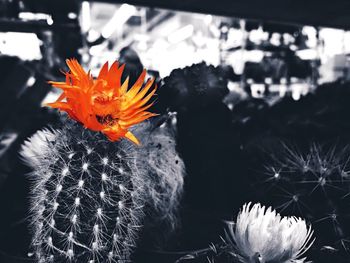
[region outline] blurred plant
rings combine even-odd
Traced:
[[[193,109],[203,108],[213,103],[221,102],[225,96],[229,91],[227,87],[227,78],[225,78],[224,73],[220,68],[209,65],[209,66],[202,62],[185,68],[173,70],[169,76],[164,79],[164,84],[159,91],[159,97],[162,105],[157,105],[164,110],[169,109],[170,111],[183,112]]]
[[[69,61],[71,72],[66,74],[68,80],[64,83],[53,83],[64,90],[62,96],[52,105],[65,111],[80,124],[66,118],[56,127],[39,131],[24,143],[21,153],[25,161],[33,170],[31,177],[33,184],[31,200],[31,221],[33,233],[33,246],[38,262],[128,262],[146,215],[151,215],[160,221],[167,219],[173,223],[183,184],[183,163],[177,154],[170,129],[166,127],[156,127],[148,122],[131,126],[151,116],[151,113],[144,112],[147,102],[155,91],[146,95],[148,88],[141,89],[144,75],[140,77],[136,84],[128,90],[127,82],[120,86],[121,71],[115,62],[108,71],[108,64],[104,65],[99,76],[106,76],[105,80],[95,80],[84,71],[76,61]],[[134,134],[142,138],[142,146],[138,146],[120,138],[125,137],[134,142],[139,143]],[[119,105],[133,101],[126,109]],[[103,134],[107,135],[113,142],[106,139]],[[95,129],[95,124],[102,128]]]
[[[350,182],[349,147],[342,147],[313,144],[308,148],[302,149],[282,143],[281,146],[282,151],[271,155],[271,161],[266,167],[262,182],[266,186],[260,193],[262,198],[267,202],[271,203],[281,212],[295,213],[306,218],[310,219],[314,227],[318,242],[318,246],[322,248],[328,247],[338,250],[349,251],[350,231],[348,221],[350,214],[350,205],[349,201],[350,193]]]
[[[238,216],[235,224],[228,224],[228,229],[225,240],[231,249],[231,254],[241,262],[248,263],[263,263],[268,262],[289,263],[304,262],[307,258],[301,258],[312,245],[314,241],[312,238],[313,232],[310,227],[308,227],[303,219],[294,217],[283,217],[270,207],[266,208],[258,204],[251,205],[250,203],[244,205]]]
[[[183,189],[185,169],[183,161],[177,153],[176,148],[174,129],[171,128],[172,119],[169,123],[165,123],[158,128],[155,128],[147,122],[140,124],[140,128],[135,129],[135,134],[139,137],[143,136],[143,150],[137,152],[137,166],[139,170],[146,175],[143,179],[143,188],[148,196],[144,199],[152,209],[152,215],[147,218],[155,224],[163,222],[169,225],[171,229],[175,229],[177,222],[177,213]],[[144,130],[150,130],[149,136],[143,135]]]

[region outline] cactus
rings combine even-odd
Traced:
[[[206,63],[202,62],[201,63],[195,64],[179,69],[174,69],[168,77],[164,78],[164,84],[159,92],[160,102],[157,106],[159,107],[161,111],[168,107],[171,111],[180,112],[186,112],[189,110],[197,110],[212,104],[221,103],[223,99],[229,92],[227,85],[227,80],[225,77],[221,68],[210,65],[206,65]]]
[[[111,143],[100,134],[84,129],[78,124],[66,120],[64,128],[39,131],[23,144],[21,153],[27,163],[33,170],[31,177],[33,181],[31,202],[32,212],[33,246],[39,262],[60,262],[68,259],[74,262],[124,262],[128,261],[145,218],[145,211],[153,216],[152,220],[165,221],[175,225],[176,212],[182,192],[183,182],[183,164],[175,150],[175,145],[166,127],[152,129],[149,123],[140,124],[133,129],[134,134],[148,134],[142,147],[132,145],[126,141]]]
[[[339,251],[343,254],[350,249],[349,244],[350,230],[349,232],[347,220],[350,215],[350,186],[349,173],[350,169],[349,162],[349,147],[341,147],[312,144],[307,150],[301,150],[296,147],[292,147],[282,143],[282,152],[277,155],[273,155],[270,163],[266,165],[266,169],[262,180],[264,185],[262,193],[266,201],[273,204],[280,212],[294,213],[307,218],[313,223],[318,242],[318,246],[324,250],[328,248]]]
[[[144,150],[138,151],[137,162],[139,169],[145,175],[143,179],[143,187],[149,196],[145,199],[152,211],[151,219],[156,223],[163,222],[170,226],[170,230],[174,230],[177,224],[177,213],[183,191],[184,178],[185,174],[185,169],[183,161],[178,154],[176,150],[176,144],[174,139],[175,135],[175,127],[173,127],[177,116],[172,116],[170,122],[164,123],[158,128],[154,129],[150,128],[147,122],[141,124],[135,131],[136,136],[141,130],[148,130],[152,129],[151,136],[144,136],[143,139]]]
[[[65,125],[65,129],[51,131],[49,130],[40,131],[24,144],[22,154],[35,171],[32,178],[35,178],[32,199],[32,219],[34,235],[33,243],[39,262],[61,262],[67,260],[78,262],[92,262],[128,260],[131,247],[135,244],[136,234],[142,219],[143,194],[141,182],[137,182],[135,159],[137,150],[136,148],[122,142],[112,144],[100,135],[84,129],[77,124]]]
[[[146,216],[153,215],[156,219],[174,221],[183,185],[183,164],[176,152],[172,136],[166,127],[158,128],[148,122],[139,123],[155,115],[146,111],[152,104],[146,104],[153,95],[156,89],[150,90],[153,80],[148,81],[143,89],[142,85],[146,73],[144,70],[134,85],[128,90],[128,78],[122,85],[120,80],[124,66],[119,67],[116,61],[109,70],[107,62],[102,68],[97,79],[86,73],[76,60],[66,60],[71,72],[65,73],[67,82],[50,82],[64,91],[57,101],[48,105],[66,112],[71,119],[64,117],[57,127],[39,131],[23,144],[21,154],[24,160],[33,170],[31,177],[33,183],[31,199],[31,221],[33,236],[32,244],[38,262],[127,262],[131,260],[131,255]],[[169,213],[165,218],[159,218],[164,213]],[[143,138],[140,145],[139,137]]]

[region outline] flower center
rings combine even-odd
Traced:
[[[118,121],[118,119],[117,118],[113,118],[111,114],[107,114],[109,115],[100,116],[102,115],[96,115],[97,120],[102,124],[106,125],[111,126],[115,125]]]
[[[113,98],[112,94],[108,94],[102,93],[98,95],[94,98],[94,102],[97,103],[102,104],[106,104],[113,100]]]

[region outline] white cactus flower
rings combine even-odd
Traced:
[[[295,217],[283,217],[270,207],[267,209],[259,204],[254,204],[251,208],[251,202],[244,205],[237,218],[235,227],[232,225],[230,229],[230,234],[233,242],[243,263],[303,263],[307,258],[301,258],[304,253],[312,246],[314,239],[312,239],[313,231],[306,223],[303,219]]]

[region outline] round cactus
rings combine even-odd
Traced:
[[[178,69],[173,70],[168,77],[164,78],[164,85],[159,91],[160,102],[157,106],[161,111],[167,109],[178,112],[185,112],[189,110],[196,110],[222,101],[225,96],[229,93],[227,86],[227,80],[224,75],[222,69],[211,65],[207,65],[204,62]]]
[[[137,126],[132,130],[137,134],[150,134],[141,147],[124,140],[112,143],[101,134],[85,129],[79,124],[65,121],[63,128],[39,131],[24,144],[21,153],[25,160],[34,170],[31,176],[34,184],[32,190],[32,213],[33,245],[38,262],[61,262],[67,260],[74,262],[127,262],[134,246],[143,223],[146,212],[174,223],[176,209],[181,195],[183,183],[183,164],[175,150],[175,145],[165,127],[152,130],[150,125],[146,123]],[[167,155],[162,157],[161,153]]]
[[[345,254],[350,249],[349,244],[350,230],[347,221],[350,214],[350,208],[349,151],[349,147],[324,146],[326,145],[313,144],[307,149],[302,150],[298,148],[282,144],[282,152],[272,155],[271,162],[266,165],[266,169],[264,174],[262,192],[263,199],[272,204],[281,212],[291,213],[308,218],[313,224],[317,238],[317,243],[321,250],[331,249]]]
[[[128,260],[132,246],[135,244],[136,235],[143,217],[142,208],[144,204],[142,185],[137,180],[140,176],[134,176],[137,171],[135,160],[138,148],[122,142],[111,143],[99,134],[84,129],[78,124],[70,124],[59,130],[46,130],[37,132],[31,139],[24,144],[22,154],[30,165],[35,169],[33,176],[34,183],[32,199],[32,219],[34,235],[33,243],[39,262],[60,262],[65,260],[92,262]]]

